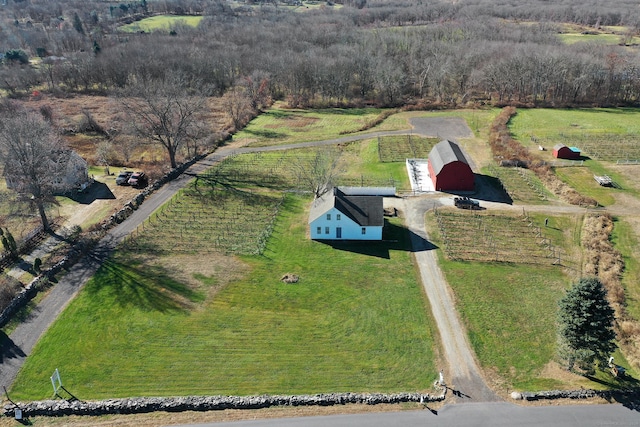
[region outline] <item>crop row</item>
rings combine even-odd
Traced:
[[[126,243],[131,250],[152,250],[158,253],[185,252],[219,252],[239,254],[259,254],[263,252],[272,229],[284,196],[280,195],[243,192],[232,189],[217,189],[208,193],[199,193],[190,188],[180,192],[156,212],[142,225],[133,234]]]
[[[436,218],[444,243],[446,255],[449,259],[488,262],[492,261],[503,262],[533,264],[542,264],[561,263],[563,256],[561,249],[553,245],[543,234],[540,228],[536,226],[525,216],[492,215],[477,213],[461,213],[436,209]]]
[[[542,184],[531,171],[521,168],[513,168],[490,166],[489,173],[498,179],[503,188],[509,195],[512,199],[524,202],[532,202],[543,201],[547,199],[546,193]]]
[[[378,137],[378,148],[379,160],[382,162],[403,162],[408,158],[427,158],[432,148],[439,140],[435,138],[430,138],[420,137],[413,135],[399,135],[397,136],[392,136]]]

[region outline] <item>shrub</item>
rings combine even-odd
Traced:
[[[5,52],[5,57],[7,61],[18,62],[22,64],[26,64],[29,62],[29,58],[27,54],[24,50],[20,49],[11,49]]]

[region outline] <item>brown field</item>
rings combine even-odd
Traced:
[[[117,145],[121,139],[131,138],[136,139],[143,143],[139,136],[134,135],[128,124],[128,120],[116,98],[104,96],[79,95],[62,98],[46,95],[40,95],[21,102],[28,108],[37,111],[46,106],[50,107],[53,112],[54,123],[59,127],[64,135],[64,139],[68,146],[76,151],[91,165],[96,165],[95,152],[98,145],[107,138],[103,135],[92,133],[82,133],[77,131],[82,125],[84,118],[83,110],[89,112],[95,121],[110,134],[117,135],[112,142]],[[148,170],[157,169],[158,164],[163,169],[168,170],[168,158],[163,148],[155,145],[141,144],[135,151],[126,165],[122,159],[113,162],[113,166],[124,166]],[[210,98],[208,102],[208,110],[204,116],[204,120],[212,135],[220,133],[229,127],[227,116],[223,109],[220,98]]]

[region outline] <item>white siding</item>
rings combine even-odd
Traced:
[[[343,240],[382,240],[382,226],[378,226],[362,227],[335,208],[333,208],[310,223],[310,235],[312,239]],[[337,238],[337,227],[341,228],[341,237]],[[365,234],[361,233],[363,228],[365,229]],[[326,217],[330,214],[330,220]],[[329,233],[325,233],[328,227]],[[340,219],[337,218],[340,214]]]

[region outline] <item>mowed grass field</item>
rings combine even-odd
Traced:
[[[263,256],[229,257],[207,253],[187,258],[190,266],[178,260],[121,251],[104,265],[44,336],[26,362],[10,393],[14,399],[43,399],[51,396],[50,374],[58,367],[66,388],[81,399],[151,395],[274,394],[364,391],[428,390],[437,375],[433,328],[422,286],[417,282],[408,246],[407,233],[396,220],[387,228],[389,243],[346,244],[335,247],[307,239],[306,224],[310,198],[288,194],[281,208],[275,227]],[[286,284],[279,280],[287,272],[301,277],[297,284]]]
[[[617,109],[602,109],[571,109],[567,110],[537,109],[518,109],[518,113],[512,119],[509,126],[515,138],[541,158],[548,161],[554,161],[552,153],[554,145],[559,143],[571,146],[576,146],[582,150],[584,162],[582,166],[556,168],[557,175],[564,181],[583,195],[595,198],[602,206],[615,204],[620,192],[636,197],[640,196],[635,183],[618,168],[614,167],[617,160],[640,159],[639,140],[635,137],[640,131],[640,109],[623,108]],[[593,179],[593,175],[609,175],[621,188],[603,188]],[[547,151],[538,151],[538,145],[543,146]]]
[[[446,256],[444,251],[439,251],[440,264],[454,293],[459,311],[469,333],[470,342],[483,368],[498,389],[540,390],[567,387],[561,378],[545,377],[543,370],[555,359],[557,302],[571,282],[565,268],[548,264],[535,265],[514,263],[453,260]],[[547,235],[551,241],[562,246],[562,250],[570,253],[575,250],[577,219],[563,216],[551,216]],[[429,212],[426,217],[431,236],[438,247],[445,248],[446,240],[441,233],[434,212]],[[465,230],[469,245],[478,240],[484,240],[485,228]],[[530,248],[533,254],[539,249],[535,239],[523,237],[518,243],[523,252]],[[512,239],[494,231],[493,239]],[[532,220],[537,223],[545,219],[532,214]],[[472,217],[469,213],[456,213],[462,217]],[[506,214],[505,219],[511,218],[511,214]]]
[[[241,131],[234,135],[234,140],[244,141],[253,146],[280,145],[311,141],[317,141],[337,138],[355,133],[375,121],[384,110],[375,108],[311,110],[287,109],[280,104],[276,105],[254,119]],[[409,129],[408,123],[404,123],[397,129]],[[373,130],[389,130],[387,126],[381,129],[377,127]]]
[[[380,162],[377,139],[370,139],[361,141],[341,144],[333,147],[294,149],[276,152],[262,152],[236,156],[228,159],[219,167],[207,175],[208,179],[219,180],[239,187],[266,186],[283,190],[304,189],[305,182],[300,177],[300,169],[308,169],[318,153],[335,153],[337,158],[336,177],[336,184],[344,186],[394,186],[399,189],[406,189],[410,187],[404,160],[400,162]]]
[[[118,30],[125,32],[138,32],[142,31],[147,32],[151,32],[160,30],[167,31],[176,26],[183,25],[194,27],[198,26],[203,17],[201,16],[185,16],[163,15],[159,15],[157,16],[149,17],[133,23],[121,26]]]

